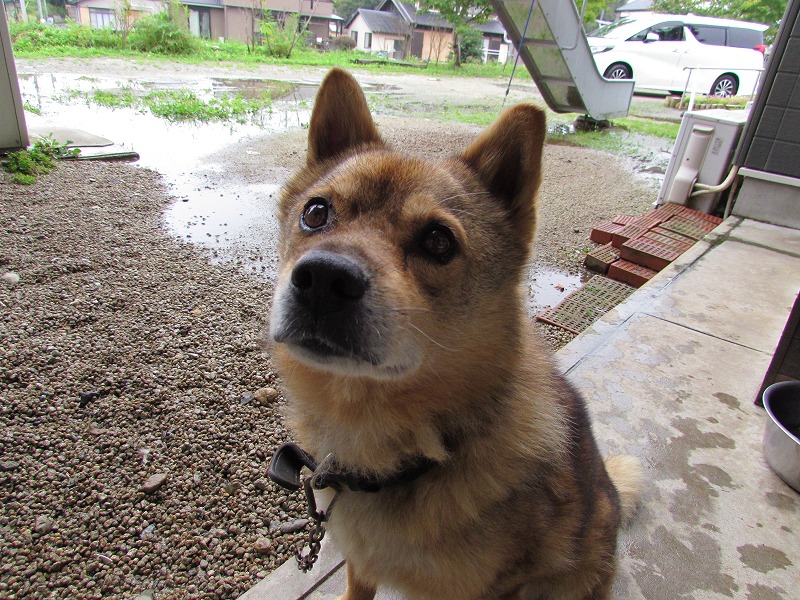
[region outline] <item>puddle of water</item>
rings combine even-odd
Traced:
[[[277,258],[274,248],[278,233],[275,215],[278,185],[226,182],[220,176],[223,167],[211,158],[218,151],[250,138],[300,128],[310,120],[310,102],[319,86],[269,81],[207,78],[189,81],[154,81],[81,76],[66,74],[29,75],[21,74],[19,80],[24,102],[39,109],[44,118],[55,124],[85,131],[111,140],[118,146],[137,152],[140,156],[137,165],[161,172],[177,199],[164,213],[164,224],[172,234],[209,250],[214,261],[237,263],[243,270],[268,278],[275,277]],[[68,100],[68,94],[72,89],[90,95],[94,90],[119,91],[128,90],[141,95],[156,90],[188,89],[205,101],[225,94],[258,97],[273,93],[272,111],[262,111],[256,123],[209,123],[170,122],[149,113],[127,108],[110,108],[88,104],[83,98]],[[213,174],[215,183],[209,186]]]
[[[209,250],[214,259],[234,262],[245,270],[260,277],[272,279],[277,275],[277,254],[273,246],[278,237],[278,224],[275,214],[277,195],[280,186],[275,183],[243,186],[234,185],[192,190],[191,194],[170,206],[164,215],[165,226],[177,236]]]
[[[115,144],[139,153],[141,158],[138,165],[155,169],[164,174],[171,183],[178,176],[190,171],[202,170],[207,165],[202,159],[225,147],[249,137],[301,127],[310,120],[310,108],[294,100],[274,103],[271,111],[262,111],[257,123],[210,123],[170,122],[149,113],[127,108],[109,108],[88,104],[80,99],[65,104],[67,92],[73,90],[89,93],[97,89],[107,90],[142,89],[189,89],[205,100],[214,97],[214,80],[210,79],[186,83],[164,82],[147,82],[106,78],[89,78],[72,75],[20,75],[20,86],[24,102],[38,108],[44,117],[55,123],[64,124],[113,140]]]
[[[588,275],[576,275],[561,271],[534,265],[529,271],[527,280],[529,289],[528,300],[528,310],[531,315],[537,314],[549,307],[555,306],[575,290],[579,289],[588,278]]]
[[[257,99],[268,97],[275,101],[280,100],[289,100],[297,102],[313,100],[319,86],[311,84],[287,82],[276,80],[258,79],[211,78],[213,94],[218,97],[226,95],[238,95],[247,99]]]

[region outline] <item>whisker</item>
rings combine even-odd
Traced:
[[[454,349],[446,346],[440,343],[423,331],[423,330],[412,323],[408,323],[408,325],[417,331],[429,340],[441,348],[449,351],[453,351]]]
[[[391,312],[404,313],[409,313],[413,312],[420,313],[428,313],[432,311],[428,308],[418,307],[388,307],[384,310]]]

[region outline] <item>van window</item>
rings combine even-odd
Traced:
[[[728,46],[740,48],[756,48],[756,47],[764,44],[763,37],[763,32],[755,30],[734,27],[728,28],[727,44]]]
[[[726,28],[722,27],[703,25],[687,25],[699,42],[709,45],[722,46],[726,46]]]
[[[621,26],[627,25],[633,22],[633,19],[626,17],[622,17],[619,21],[608,23],[587,34],[590,37],[611,37],[608,35]]]
[[[659,37],[661,41],[683,41],[684,37],[683,24],[678,22],[665,22],[653,26],[638,33],[628,39],[628,41],[643,41],[649,32],[656,33]]]

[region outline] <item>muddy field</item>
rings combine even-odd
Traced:
[[[159,598],[236,598],[285,559],[302,540],[302,504],[265,480],[265,469],[273,446],[291,436],[282,426],[280,384],[258,339],[268,319],[275,240],[269,222],[275,189],[304,159],[304,129],[300,127],[242,137],[172,171],[166,164],[162,173],[131,165],[90,162],[66,164],[31,187],[20,187],[0,175],[0,274],[13,273],[0,283],[2,349],[0,375],[0,597],[127,598],[146,592]],[[653,186],[632,173],[631,164],[605,153],[559,145],[547,147],[538,243],[528,283],[532,310],[543,303],[535,287],[555,289],[581,277],[580,265],[592,225],[620,213],[642,214],[654,199]],[[434,160],[465,148],[479,128],[408,117],[379,116],[379,130],[393,146]],[[93,77],[120,76],[180,80],[209,76],[208,69],[129,64],[118,61],[18,61],[19,73],[78,73]],[[422,76],[366,76],[358,78],[423,98],[493,98],[502,87],[498,82],[451,80],[431,82]],[[204,229],[243,205],[233,202],[237,194],[260,204],[264,220],[248,221],[246,234],[222,222],[222,234],[204,235]],[[220,68],[220,77],[276,77],[318,83],[324,71],[272,68],[243,72]],[[177,223],[167,217],[176,205],[194,206],[198,209]],[[200,207],[202,194],[222,198],[208,215]],[[570,337],[545,331],[555,348]],[[515,87],[516,100],[533,94],[529,85]],[[172,145],[176,158],[192,149]]]

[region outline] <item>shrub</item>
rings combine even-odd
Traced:
[[[181,55],[190,54],[200,49],[197,38],[171,20],[169,12],[163,12],[153,15],[149,15],[137,20],[133,27],[133,30],[128,37],[128,42],[133,50],[172,55]]]
[[[357,44],[355,40],[351,37],[342,35],[331,40],[330,44],[331,50],[342,51],[349,51],[354,50]]]
[[[304,45],[308,35],[308,20],[300,22],[297,14],[293,13],[286,16],[284,20],[280,22],[273,18],[266,18],[259,23],[266,52],[269,56],[279,58],[291,58],[292,51],[298,44]]]
[[[482,59],[483,49],[483,36],[479,31],[472,29],[466,29],[460,36],[461,57],[463,62],[470,59]]]
[[[109,29],[95,29],[70,21],[64,26],[42,24],[34,21],[26,23],[11,23],[9,28],[14,46],[17,51],[34,51],[67,47],[80,48],[121,48],[123,43],[119,32]]]

